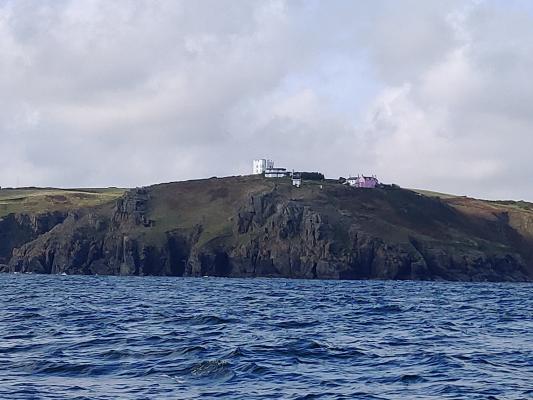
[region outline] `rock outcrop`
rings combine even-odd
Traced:
[[[320,279],[393,279],[491,281],[527,281],[533,278],[532,240],[512,226],[509,218],[498,217],[494,212],[490,217],[468,214],[440,199],[430,198],[398,188],[367,190],[351,189],[335,183],[311,184],[300,189],[294,188],[288,182],[267,180],[257,177],[243,177],[174,183],[129,191],[112,206],[89,209],[67,215],[57,214],[53,218],[10,216],[0,222],[0,236],[12,238],[3,243],[0,261],[4,270],[15,272],[86,274],[253,277],[259,276]]]
[[[4,217],[0,218],[0,264],[6,264],[10,259],[13,249],[33,240],[52,229],[55,226],[63,222],[66,218],[68,213],[64,212],[47,212],[40,214],[11,214]]]

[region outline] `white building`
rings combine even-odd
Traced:
[[[356,186],[358,184],[359,178],[360,177],[349,177],[346,181],[346,183],[350,186]]]
[[[253,174],[263,174],[266,170],[273,169],[274,167],[274,163],[272,160],[264,159],[256,159],[258,160],[253,160]]]
[[[298,188],[301,187],[302,182],[301,175],[298,173],[293,173],[292,176],[292,185]]]
[[[271,167],[273,168],[269,168],[264,171],[266,179],[267,178],[279,178],[286,177],[288,174],[286,168],[277,168]]]

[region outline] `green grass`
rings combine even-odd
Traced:
[[[533,211],[533,203],[522,201],[487,201],[488,203],[492,203],[492,204],[505,206],[514,208],[518,210],[529,211]]]
[[[264,191],[274,186],[274,182],[261,177],[234,177],[180,182],[157,185],[150,190],[151,199],[148,217],[156,222],[154,226],[145,236],[146,240],[156,242],[169,231],[176,230],[193,231],[195,226],[201,225],[203,229],[198,241],[205,243],[219,237],[231,234],[234,222],[228,218],[236,215],[238,207],[243,204],[251,193]]]
[[[117,188],[77,189],[34,188],[33,188],[22,188],[18,189],[0,189],[0,217],[13,213],[41,213],[55,211],[67,211],[87,207],[97,206],[114,200],[123,194],[125,190]]]
[[[443,199],[447,199],[459,197],[455,195],[437,192],[427,190],[415,189],[407,189],[412,191],[423,195],[429,197],[438,197]]]

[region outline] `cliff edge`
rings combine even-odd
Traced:
[[[255,277],[259,276],[320,279],[392,279],[490,281],[531,281],[533,277],[533,205],[522,202],[490,202],[460,197],[438,198],[399,188],[355,189],[331,181],[307,182],[300,188],[293,187],[288,179],[265,179],[259,175],[168,183],[130,190],[114,200],[73,210],[33,214],[8,214],[0,222],[0,269],[7,272],[87,274]]]

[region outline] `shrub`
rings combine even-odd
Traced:
[[[300,175],[303,180],[321,181],[325,179],[324,175],[322,173],[316,172],[301,172]]]

